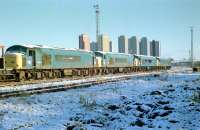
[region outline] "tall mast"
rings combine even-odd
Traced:
[[[193,31],[194,33],[193,27],[190,27],[191,37],[191,58],[190,56],[191,60],[191,66],[193,66],[194,55],[193,54]]]
[[[100,13],[99,4],[96,4],[94,5],[96,17],[96,43],[98,48],[97,49],[97,50],[101,49],[99,47],[99,39],[98,41],[99,37],[98,39],[100,30],[100,23],[99,25],[100,18],[99,20]]]

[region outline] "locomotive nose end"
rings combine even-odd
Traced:
[[[5,67],[7,70],[14,69],[22,69],[23,65],[23,61],[22,54],[20,53],[9,53],[5,54]]]

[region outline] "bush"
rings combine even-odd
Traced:
[[[84,107],[91,108],[95,106],[96,106],[96,100],[92,98],[84,96],[85,95],[80,95],[79,99],[79,103],[83,105]]]
[[[200,91],[195,91],[193,94],[193,99],[192,97],[193,101],[200,103]]]

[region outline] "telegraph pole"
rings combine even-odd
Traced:
[[[100,18],[99,20],[100,13],[99,4],[95,4],[94,6],[96,17],[96,38],[97,50],[99,50],[99,40],[98,40],[100,29],[100,23],[99,25]]]
[[[193,66],[194,55],[193,54],[193,34],[194,30],[192,26],[190,27],[191,37],[191,58],[190,56],[191,60],[190,58],[191,62],[191,66]]]

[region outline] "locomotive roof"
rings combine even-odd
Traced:
[[[140,55],[133,55],[137,57],[138,57],[151,58],[158,58],[153,56]]]
[[[95,51],[102,54],[118,54],[129,55],[133,55],[131,54],[122,53],[114,52],[107,52],[99,51]]]
[[[19,46],[27,48],[35,48],[48,49],[54,49],[65,50],[78,51],[90,52],[92,51],[80,50],[82,49],[69,48],[65,48],[53,47],[42,45],[38,45],[28,44],[30,45],[25,44],[21,45],[20,44],[18,45],[14,45],[10,47]]]

